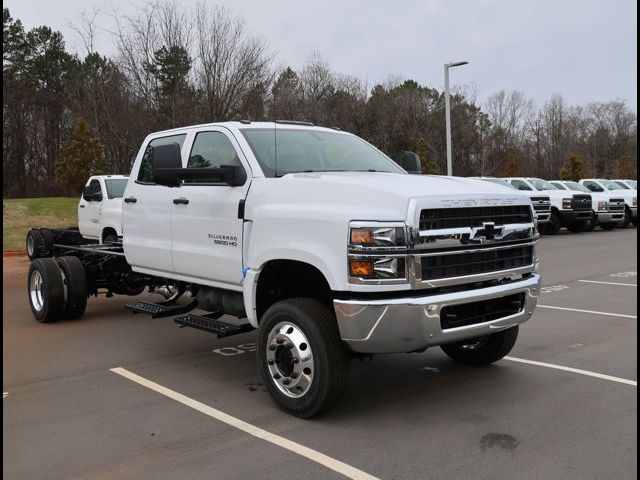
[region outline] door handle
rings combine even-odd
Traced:
[[[125,199],[124,197],[124,202],[127,203],[135,203],[137,202],[137,198],[135,197],[126,197]]]
[[[80,208],[85,208],[85,205],[80,205]]]
[[[173,203],[177,205],[179,204],[183,204],[185,205],[189,204],[189,200],[185,198],[176,198],[178,199],[173,199]]]

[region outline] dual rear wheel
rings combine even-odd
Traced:
[[[83,265],[77,257],[68,256],[53,258],[37,258],[32,261],[29,269],[27,282],[30,307],[34,316],[39,322],[46,323],[55,321],[61,318],[72,319],[80,317],[85,312],[88,295],[86,275]]]

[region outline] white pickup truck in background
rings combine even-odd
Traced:
[[[623,186],[612,180],[602,179],[583,179],[578,182],[583,185],[593,192],[603,192],[612,193],[623,198],[625,202],[625,212],[624,219],[621,226],[626,227],[631,223],[637,227],[637,190],[632,190]]]
[[[624,219],[625,207],[624,199],[620,196],[616,196],[614,191],[597,192],[588,190],[585,186],[573,181],[551,180],[550,182],[559,189],[574,192],[590,193],[592,198],[592,206],[593,218],[587,230],[591,230],[597,225],[606,230],[610,230],[621,225]]]
[[[100,243],[111,242],[117,242],[122,235],[122,199],[128,180],[128,176],[120,175],[97,175],[89,178],[83,191],[78,207],[78,225],[80,233],[85,239],[96,240]]]

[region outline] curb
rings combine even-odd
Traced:
[[[28,257],[27,256],[26,250],[19,250],[15,251],[3,251],[3,258]]]

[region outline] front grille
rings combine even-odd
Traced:
[[[434,256],[426,256],[421,259],[422,281],[479,274],[511,269],[528,266],[533,263],[533,246],[528,245],[492,250],[479,250],[471,252]]]
[[[592,201],[590,195],[574,195],[572,199],[572,209],[577,210],[592,210]]]
[[[498,206],[449,208],[429,209],[422,210],[420,216],[420,230],[427,230],[467,227],[477,227],[482,226],[483,222],[492,222],[496,225],[502,225],[518,223],[532,223],[532,217],[530,208],[526,205],[518,205],[514,206]]]
[[[550,201],[548,197],[531,197],[531,202],[532,200],[534,210],[537,212],[549,212],[550,210]]]
[[[625,209],[624,199],[611,199],[609,202],[608,206],[608,210],[611,211],[624,211]]]
[[[442,330],[447,329],[476,324],[487,322],[519,313],[524,308],[525,296],[524,292],[519,294],[510,295],[503,297],[458,305],[446,306],[441,310],[440,319]]]

